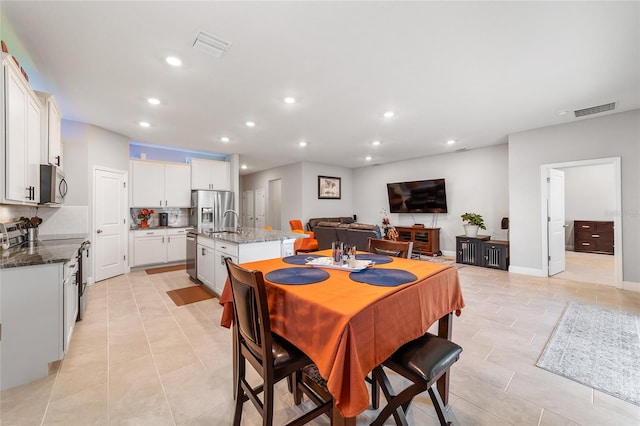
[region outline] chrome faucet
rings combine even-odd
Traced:
[[[227,217],[225,216],[229,213],[233,213],[235,215],[236,227],[236,231],[239,232],[241,231],[239,221],[239,217],[238,213],[234,210],[226,210],[223,214],[223,219]]]

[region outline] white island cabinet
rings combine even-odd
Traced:
[[[281,231],[252,228],[243,228],[241,233],[199,233],[198,238],[197,274],[199,280],[212,291],[219,296],[222,292],[227,279],[227,271],[224,258],[229,256],[234,263],[243,263],[282,257],[283,253],[290,254],[292,250],[287,250],[293,239],[306,237],[304,235]]]

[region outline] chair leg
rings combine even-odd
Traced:
[[[246,365],[244,359],[235,362],[234,369],[235,376],[234,379],[234,394],[236,401],[233,424],[235,426],[240,426],[241,422],[242,412],[244,402],[248,399],[242,387],[242,382],[244,381]]]
[[[302,380],[302,370],[298,370],[291,375],[287,377],[289,382],[293,381],[293,387],[292,391],[295,405],[300,405],[302,401],[302,392],[300,389],[299,384]]]
[[[438,416],[441,425],[443,426],[452,425],[448,418],[442,399],[437,389],[437,384],[435,383],[427,390],[430,396],[433,404]]]

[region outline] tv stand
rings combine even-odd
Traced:
[[[440,228],[428,228],[416,226],[407,227],[399,226],[395,226],[395,228],[398,232],[398,241],[409,241],[413,242],[413,249],[412,253],[419,255],[425,255],[429,256],[438,255],[442,255],[439,246],[439,234]]]

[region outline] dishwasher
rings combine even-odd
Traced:
[[[196,282],[200,282],[197,278],[197,233],[194,231],[189,231],[187,234],[187,241],[186,266],[187,272],[190,277],[190,279]]]

